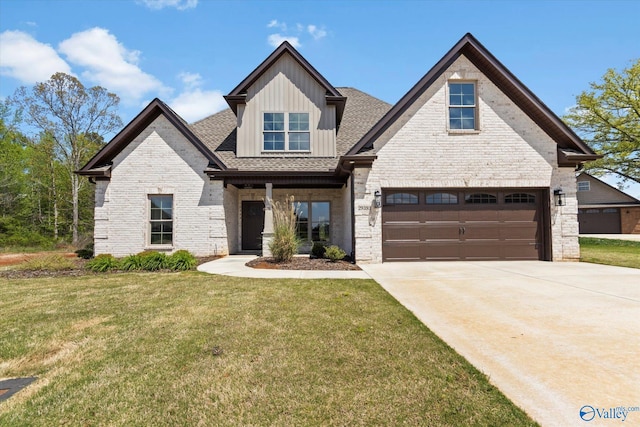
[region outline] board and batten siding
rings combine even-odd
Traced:
[[[326,90],[301,67],[299,63],[286,53],[250,87],[247,92],[246,104],[238,106],[238,126],[237,157],[283,156],[283,152],[263,152],[263,112],[309,113],[309,120],[311,149],[309,153],[292,152],[284,155],[316,157],[336,157],[336,151],[335,143],[336,137],[336,115],[335,106],[326,105]]]

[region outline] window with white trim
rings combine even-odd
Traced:
[[[173,241],[173,195],[149,195],[150,207],[150,239],[149,243],[152,245],[172,245]]]
[[[577,186],[577,190],[580,191],[590,191],[590,182],[588,181],[578,181]]]
[[[459,130],[477,130],[477,116],[476,93],[476,85],[472,82],[449,82],[448,86],[449,92],[449,129],[454,131]]]
[[[310,151],[310,138],[309,113],[289,113],[265,112],[263,115],[263,151],[302,151],[306,152]]]

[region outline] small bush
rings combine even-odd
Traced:
[[[134,255],[130,255],[125,257],[120,260],[120,268],[125,271],[133,271],[142,269],[142,257],[138,254]]]
[[[325,249],[325,257],[329,259],[331,262],[335,262],[339,260],[341,260],[346,256],[346,252],[339,247],[335,245],[333,245]]]
[[[139,254],[141,261],[141,269],[148,271],[156,271],[168,268],[168,257],[163,253],[155,251],[146,251]]]
[[[168,266],[171,270],[180,271],[184,271],[193,269],[197,263],[197,259],[189,251],[185,250],[179,250],[168,257]]]
[[[73,269],[75,267],[75,263],[69,259],[57,254],[41,256],[30,259],[17,267],[19,270],[32,271],[60,271]]]
[[[323,242],[313,242],[313,244],[311,250],[311,257],[318,258],[323,258],[325,254],[326,246]]]
[[[91,243],[86,245],[83,249],[79,249],[75,251],[75,252],[79,258],[86,259],[90,259],[93,257],[94,253],[94,247],[93,243]]]
[[[119,261],[110,254],[101,254],[87,262],[86,267],[89,270],[95,272],[105,272],[111,270],[115,270],[119,268]]]

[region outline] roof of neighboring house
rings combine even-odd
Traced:
[[[453,48],[398,101],[377,124],[370,129],[347,153],[348,158],[363,154],[369,154],[370,150],[376,151],[375,141],[410,108],[413,103],[462,55],[466,57],[552,138],[559,146],[559,159],[563,165],[574,164],[601,157],[594,152],[538,98],[501,63],[471,34],[467,33]]]
[[[193,132],[215,156],[221,160],[228,169],[236,169],[240,171],[300,171],[321,172],[332,171],[336,169],[339,157],[343,155],[352,147],[354,142],[359,140],[391,107],[391,105],[354,88],[338,88],[339,93],[346,98],[346,102],[342,120],[336,134],[336,157],[321,158],[313,157],[293,157],[289,155],[274,157],[262,157],[240,158],[236,156],[236,131],[237,119],[231,109],[227,109],[194,123],[190,127]]]
[[[591,185],[590,191],[577,191],[577,197],[579,208],[587,207],[626,206],[640,205],[640,200],[616,188],[594,176],[584,171],[578,174],[577,181],[589,181]]]

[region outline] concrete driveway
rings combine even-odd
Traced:
[[[544,426],[616,425],[626,419],[623,425],[640,425],[640,270],[583,263],[510,262],[448,262],[390,263],[360,266],[440,337],[481,371],[514,402]],[[609,408],[623,407],[638,408],[626,414]]]

